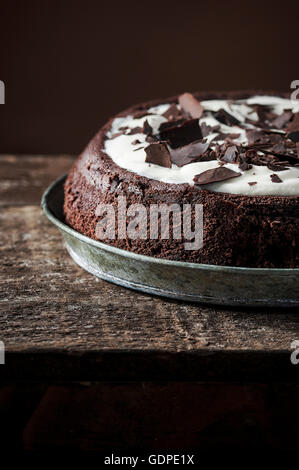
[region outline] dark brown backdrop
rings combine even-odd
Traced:
[[[0,106],[0,152],[45,153],[79,152],[96,130],[110,115],[136,102],[156,97],[162,97],[186,90],[239,89],[253,88],[286,90],[292,80],[299,79],[298,52],[299,2],[235,1],[149,1],[106,2],[96,1],[32,1],[0,1],[1,8],[0,31],[0,79],[6,83],[6,104]]]

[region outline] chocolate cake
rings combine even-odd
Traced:
[[[288,95],[256,92],[232,92],[228,93],[185,93],[179,96],[134,106],[119,114],[102,127],[73,165],[65,183],[64,211],[66,222],[76,230],[90,237],[126,250],[149,256],[198,263],[249,267],[288,268],[299,267],[299,221],[298,214],[299,192],[299,102],[290,100]],[[183,210],[189,205],[193,217],[195,205],[201,205],[203,212],[203,243],[199,249],[186,249],[184,231],[181,237],[175,236],[175,216],[171,212],[169,236],[161,233],[152,238],[150,224],[151,206],[170,206],[175,204]],[[129,212],[121,222],[119,215],[112,222],[106,212],[106,237],[98,236],[97,224],[104,221],[104,214],[97,208],[110,205],[117,213],[121,196],[127,207],[136,204],[145,208],[142,216],[146,221],[146,233],[136,238],[129,237],[126,231],[132,219]]]

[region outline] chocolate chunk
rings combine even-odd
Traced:
[[[273,171],[284,171],[288,169],[284,164],[287,164],[288,166],[288,162],[271,162],[267,164],[268,169],[272,170]]]
[[[257,184],[257,182],[248,182],[248,185],[252,186]]]
[[[211,140],[216,142],[219,141],[223,141],[227,138],[229,134],[221,132],[219,133]]]
[[[227,140],[229,140],[234,141],[232,140],[237,139],[239,138],[241,134],[239,133],[232,133],[228,134]]]
[[[226,162],[232,163],[236,162],[238,151],[236,146],[231,146],[226,149],[225,153],[221,159]]]
[[[258,165],[262,165],[267,164],[274,159],[276,160],[283,159],[284,164],[286,160],[290,164],[299,162],[295,154],[295,150],[294,143],[290,140],[286,140],[285,135],[280,133],[276,133],[263,131],[249,130],[251,131],[247,131],[247,136],[250,143],[247,147],[247,149],[253,148],[257,151],[258,150],[265,155],[253,155],[254,159],[253,163]],[[267,154],[270,157],[266,157]]]
[[[204,137],[208,136],[211,132],[212,131],[212,127],[207,125],[204,121],[203,123],[200,124],[202,125],[200,125],[203,137]]]
[[[180,119],[173,121],[169,121],[161,123],[159,127],[159,131],[160,133],[165,130],[168,129],[172,128],[177,127],[185,122],[187,120],[184,118],[180,118]]]
[[[152,115],[152,113],[149,113],[148,110],[136,110],[136,111],[132,113],[132,114],[134,118],[134,119],[138,119],[149,115]]]
[[[282,129],[288,124],[291,119],[293,115],[294,114],[290,111],[286,111],[280,115],[272,121],[271,125],[275,127],[275,128]]]
[[[281,160],[282,158],[284,161],[288,161],[289,165],[293,165],[299,163],[298,157],[297,157],[295,153],[287,151],[288,152],[282,153],[276,153],[275,151],[271,150],[271,153],[273,153],[275,157]],[[270,154],[270,152],[266,150],[264,150],[262,151],[266,154]]]
[[[288,134],[288,138],[292,140],[292,141],[296,143],[299,142],[299,130],[291,132]]]
[[[172,165],[169,151],[166,143],[164,142],[156,142],[158,143],[153,143],[146,147],[145,149],[146,155],[146,159],[144,160],[148,163],[152,163],[163,167],[171,168]]]
[[[210,133],[217,132],[220,130],[220,125],[212,126],[207,125],[205,122],[201,122],[200,125],[203,137],[205,137],[209,135]]]
[[[280,144],[284,142],[284,136],[281,134],[269,133],[268,136],[269,140],[269,144],[273,146],[276,145]]]
[[[258,124],[260,127],[264,127],[269,128],[269,122],[275,120],[277,117],[277,115],[271,111],[271,107],[267,105],[254,104],[253,107],[255,110],[258,116]]]
[[[252,168],[252,165],[247,162],[244,160],[243,162],[242,160],[239,164],[239,169],[242,171],[246,171]]]
[[[287,149],[285,143],[282,141],[280,141],[280,142],[274,145],[271,149],[272,152],[278,154],[282,154],[287,153]]]
[[[162,115],[170,121],[178,119],[180,115],[180,111],[179,110],[175,104],[171,104],[167,111],[162,114]]]
[[[208,143],[202,141],[198,141],[176,149],[170,149],[171,160],[173,163],[180,167],[193,162],[200,158],[200,157],[206,153],[209,147]]]
[[[264,144],[269,143],[269,137],[262,131],[254,129],[249,129],[251,130],[246,130],[246,135],[248,140],[248,144],[250,145],[257,144]]]
[[[240,121],[236,118],[230,114],[225,110],[222,108],[218,110],[220,111],[215,112],[214,115],[215,119],[216,119],[220,122],[229,126],[235,125],[239,125],[240,123]]]
[[[132,145],[136,145],[141,143],[138,139],[134,139],[136,140],[132,141]]]
[[[204,110],[203,106],[201,104],[192,94],[188,93],[183,93],[185,94],[180,95],[178,99],[179,104],[182,110],[193,118],[195,119],[199,119],[202,117]]]
[[[196,158],[191,162],[196,161],[202,161],[200,162],[206,161],[210,161],[217,160],[217,156],[215,152],[215,151],[209,149],[209,150],[202,155],[197,158]]]
[[[146,141],[146,142],[150,143],[157,142],[159,141],[158,137],[157,137],[153,135],[147,135],[145,139]]]
[[[190,120],[186,120],[181,123],[176,121],[172,127],[165,128],[165,126],[160,126],[159,130],[161,138],[165,140],[169,141],[171,147],[176,148],[181,147],[197,140],[202,139],[202,135],[200,125],[199,127],[198,119],[192,119]]]
[[[295,112],[293,119],[290,123],[286,130],[289,134],[290,133],[294,132],[299,131],[299,112],[297,112],[296,114]]]
[[[277,174],[271,174],[270,177],[272,182],[275,183],[282,183],[282,181]]]
[[[269,153],[258,154],[255,150],[251,149],[253,150],[247,150],[246,153],[247,161],[249,161],[253,164],[259,166],[266,166],[271,163],[276,162],[278,161],[276,156],[272,155],[269,151]]]
[[[222,181],[236,177],[241,176],[241,173],[239,173],[222,166],[216,168],[207,170],[195,176],[193,180],[196,184],[200,185],[204,185]]]
[[[153,129],[149,124],[147,120],[145,120],[143,126],[143,133],[147,135],[151,135],[153,133]]]
[[[279,158],[278,157],[274,155],[269,154],[264,157],[266,158],[267,156],[268,160],[266,163],[266,165],[270,170],[275,171],[282,171],[287,170],[290,165],[291,164],[287,161],[279,160]]]
[[[139,127],[135,127],[134,129],[133,127],[127,135],[135,135],[133,134],[143,133],[143,128]]]

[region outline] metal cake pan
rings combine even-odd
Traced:
[[[57,226],[65,239],[66,247],[74,261],[84,269],[96,276],[119,285],[147,293],[188,301],[232,306],[236,305],[251,306],[292,307],[299,305],[299,269],[252,268],[209,265],[168,260],[145,256],[117,248],[92,239],[76,231],[64,223],[63,210],[63,186],[66,174],[55,181],[45,192],[42,199],[42,208],[49,220]]]

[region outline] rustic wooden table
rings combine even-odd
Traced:
[[[291,342],[299,338],[299,309],[257,309],[225,308],[203,305],[195,305],[141,294],[97,279],[74,264],[64,248],[62,239],[57,229],[48,222],[40,208],[40,201],[43,190],[57,177],[67,171],[74,159],[69,156],[24,156],[2,155],[0,159],[0,204],[1,248],[0,283],[1,287],[0,340],[4,342],[6,350],[6,366],[0,368],[0,378],[5,381],[23,381],[34,380],[55,382],[64,381],[160,381],[182,380],[191,381],[294,381],[298,379],[299,367],[290,363]]]

